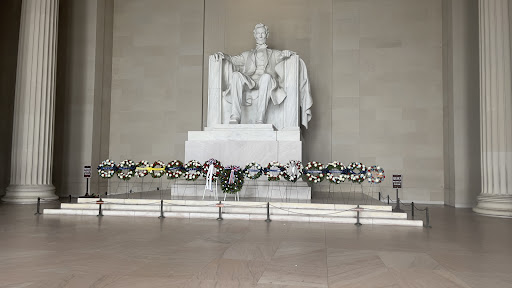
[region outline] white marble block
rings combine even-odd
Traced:
[[[237,165],[243,168],[247,163],[255,161],[264,167],[271,161],[278,161],[284,164],[291,160],[297,160],[302,161],[302,143],[300,139],[300,132],[299,128],[282,131],[278,131],[270,124],[218,124],[211,127],[206,127],[204,131],[188,131],[188,141],[185,142],[185,161],[197,160],[203,163],[210,158],[214,158],[222,162],[223,166],[230,165]]]

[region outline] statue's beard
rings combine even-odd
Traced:
[[[263,44],[267,43],[266,42],[266,39],[256,39],[256,43],[260,45]]]

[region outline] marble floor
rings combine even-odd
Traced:
[[[0,205],[0,287],[263,287],[475,287],[496,288],[512,287],[512,219],[489,218],[473,214],[470,209],[431,206],[432,229],[404,227],[366,226],[357,227],[347,224],[300,223],[226,220],[221,222],[214,220],[155,219],[149,218],[34,215],[35,205]],[[57,204],[42,204],[47,209]]]

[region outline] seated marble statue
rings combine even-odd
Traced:
[[[227,123],[233,124],[248,123],[260,124],[270,123],[279,129],[289,127],[297,127],[301,124],[307,128],[308,123],[311,119],[311,111],[312,101],[305,63],[294,52],[287,50],[281,51],[267,48],[266,41],[269,35],[269,28],[261,23],[256,25],[253,32],[256,40],[256,47],[239,55],[231,56],[220,52],[210,55],[208,125]],[[275,107],[268,108],[270,100]],[[243,107],[252,106],[251,110]]]

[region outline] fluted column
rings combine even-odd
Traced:
[[[479,0],[480,70],[480,98],[481,160],[482,191],[478,198],[478,204],[473,210],[477,213],[491,216],[506,217],[512,217],[512,121],[511,68],[508,0]]]
[[[55,194],[55,188],[52,184],[55,90],[58,8],[59,0],[23,0],[22,5],[18,54],[15,99],[10,183],[2,200],[7,202],[24,203],[36,202],[38,196],[47,201],[59,198]]]

